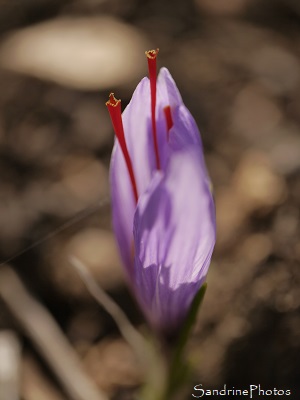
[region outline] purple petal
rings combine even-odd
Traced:
[[[150,109],[151,111],[150,100],[150,84],[148,78],[143,78],[137,87],[130,102],[123,112],[122,117],[124,128],[126,142],[131,159],[136,180],[138,191],[139,194],[143,193],[146,189],[152,177],[152,173],[156,167],[152,133]]]
[[[149,113],[150,107],[150,93],[149,80],[145,77],[137,87],[130,102],[123,113],[122,117],[126,142],[131,159],[136,180],[138,193],[143,193],[150,181],[155,164],[154,153],[150,151],[150,117]],[[126,164],[118,141],[116,138],[111,158],[110,171],[111,190],[113,221],[113,225],[122,260],[129,274],[132,274],[133,264],[133,217],[136,206]]]
[[[164,102],[166,103],[161,105],[164,107],[168,105],[172,108],[175,108],[183,104],[182,98],[174,80],[167,68],[161,68],[158,76],[157,83],[158,101]]]
[[[194,296],[205,280],[215,241],[215,213],[213,201],[207,180],[207,176],[202,164],[200,147],[194,146],[194,149],[187,148],[182,151],[176,151],[171,155],[169,164],[165,174],[161,172],[156,173],[146,193],[140,198],[134,220],[135,266],[136,292],[143,308],[154,325],[162,329],[173,329],[184,318]]]
[[[158,78],[158,91],[162,102],[168,100],[166,105],[170,105],[174,125],[170,132],[170,138],[175,137],[173,140],[173,148],[175,145],[174,139],[176,138],[176,143],[178,148],[182,148],[182,146],[187,146],[196,144],[201,146],[201,140],[199,131],[194,119],[189,111],[183,102],[175,82],[170,73],[166,68],[161,68]],[[171,133],[175,130],[175,135]]]
[[[161,96],[161,101],[167,98],[171,107],[173,126],[171,129],[169,134],[168,151],[191,149],[195,147],[199,149],[199,158],[201,161],[202,169],[205,173],[205,179],[210,187],[210,179],[206,168],[201,137],[198,127],[193,117],[190,112],[184,104],[182,100],[176,84],[168,70],[165,68],[161,68],[158,79]]]
[[[137,87],[130,102],[124,111],[122,117],[126,142],[131,159],[136,180],[139,195],[145,192],[151,180],[152,175],[156,168],[151,122],[150,91],[150,86],[148,78],[144,78]],[[126,165],[119,143],[115,140],[110,167],[110,175],[112,202],[113,226],[120,251],[122,260],[125,265],[130,274],[133,267],[132,248],[133,250],[133,219],[135,208],[135,203],[133,198],[132,189]],[[167,141],[167,129],[164,115],[163,108],[170,103],[170,96],[178,99],[182,102],[178,91],[175,84],[167,70],[162,74],[162,69],[159,77],[166,75],[163,79],[159,78],[157,106],[157,117],[156,121],[161,164],[163,169],[166,167],[169,154],[169,147]],[[173,84],[169,84],[169,93],[166,87],[166,82],[172,80]]]
[[[133,260],[131,248],[132,248],[132,222],[136,206],[129,177],[121,149],[116,138],[111,158],[110,169],[111,202],[112,204],[112,218],[113,226],[121,257],[124,264],[129,275],[132,273],[133,265],[132,259]]]

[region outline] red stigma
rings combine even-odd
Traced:
[[[156,122],[155,114],[156,106],[156,60],[159,50],[160,49],[150,50],[145,52],[148,62],[148,66],[150,82],[151,100],[151,116],[153,136],[155,156],[156,158],[156,164],[158,171],[160,168],[160,163],[158,145],[157,137]]]
[[[119,100],[114,97],[114,93],[109,94],[109,99],[106,103],[117,139],[118,139],[126,164],[129,174],[133,190],[135,200],[136,204],[138,200],[138,195],[136,183],[131,160],[127,147],[124,132],[121,113],[121,100]]]
[[[165,106],[163,110],[164,111],[167,127],[167,138],[169,141],[169,132],[170,130],[173,126],[173,121],[171,113],[171,107],[169,106]]]

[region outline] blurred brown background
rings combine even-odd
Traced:
[[[2,263],[12,257],[10,265],[26,286],[27,295],[9,269],[0,266],[0,391],[8,393],[15,384],[2,383],[22,376],[19,391],[21,400],[44,400],[81,399],[68,388],[68,377],[56,371],[70,357],[63,371],[69,368],[75,382],[93,386],[93,382],[113,399],[130,399],[143,378],[133,352],[121,338],[112,320],[90,297],[68,260],[71,253],[85,262],[103,288],[109,291],[139,328],[144,322],[125,288],[110,223],[108,171],[113,134],[105,104],[109,90],[114,90],[125,106],[141,77],[147,74],[144,50],[160,47],[159,65],[167,67],[174,76],[186,104],[194,116],[202,133],[208,167],[214,186],[217,210],[218,242],[208,278],[209,289],[189,348],[196,371],[196,382],[215,388],[226,383],[237,388],[255,384],[292,390],[293,398],[298,399],[300,390],[299,205],[300,201],[300,7],[297,0],[188,0],[184,1],[132,0],[30,0],[16,1],[0,0],[0,154],[0,254]],[[64,334],[57,337],[53,334],[44,315],[52,315]],[[81,358],[85,373],[77,375],[72,369],[73,351]],[[29,292],[42,307],[42,317],[31,303],[25,303]],[[19,399],[16,393],[5,396],[1,400]],[[17,257],[13,257],[29,246],[34,246]]]

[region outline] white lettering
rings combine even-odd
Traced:
[[[195,398],[199,398],[203,397],[205,393],[203,387],[202,389],[202,384],[199,384],[194,386],[194,390],[199,391],[200,391],[200,394],[196,396],[197,395],[192,394],[193,397]]]
[[[253,392],[258,389],[258,386],[256,385],[250,385],[250,397],[252,400],[253,396]]]
[[[265,395],[265,391],[261,389],[261,385],[259,383],[259,397],[261,395]]]
[[[222,390],[220,390],[219,395],[225,396],[226,394],[226,384],[224,384],[224,386]]]

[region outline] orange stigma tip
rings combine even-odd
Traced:
[[[114,95],[114,93],[110,93],[109,98],[109,100],[105,103],[107,107],[108,106],[117,107],[118,105],[121,101],[120,99],[116,99]]]
[[[147,58],[152,59],[156,59],[157,56],[159,51],[159,48],[155,49],[157,50],[150,50],[145,52],[145,53],[147,57]]]

